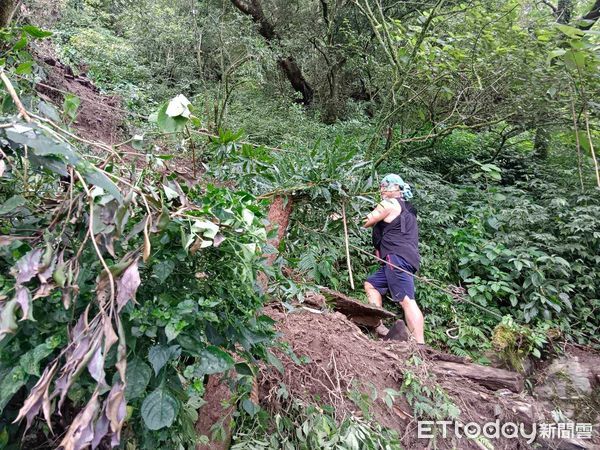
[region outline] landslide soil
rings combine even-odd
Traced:
[[[410,343],[375,340],[366,334],[343,314],[336,312],[316,312],[300,307],[290,313],[275,305],[271,305],[263,312],[276,321],[276,326],[282,340],[288,343],[297,357],[308,356],[308,363],[298,365],[284,351],[276,353],[286,368],[283,374],[272,368],[262,368],[259,380],[261,406],[275,412],[286,406],[277,394],[282,382],[290,396],[312,403],[333,405],[338,418],[351,414],[361,416],[364,412],[351,399],[351,393],[360,391],[371,397],[370,413],[372,418],[384,426],[397,431],[405,448],[415,449],[430,448],[433,442],[417,438],[417,419],[413,406],[403,397],[396,397],[391,409],[384,401],[386,389],[400,391],[405,374],[409,371],[420,379],[423,386],[433,389],[436,384],[448,394],[450,399],[460,410],[459,421],[465,424],[472,422],[482,424],[500,419],[500,423],[508,422],[529,423],[553,422],[550,411],[526,393],[516,394],[505,389],[497,391],[490,390],[468,379],[431,374],[431,369],[436,363],[436,352],[422,348]],[[470,439],[437,438],[437,448],[465,448],[482,449],[481,445]],[[501,439],[493,440],[494,449],[533,448],[523,439]],[[588,441],[591,445],[600,445],[597,435],[593,444]]]

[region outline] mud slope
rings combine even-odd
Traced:
[[[280,383],[284,383],[290,396],[333,405],[339,417],[350,413],[361,416],[361,409],[350,400],[349,393],[358,390],[377,396],[370,409],[374,419],[399,433],[406,448],[417,449],[433,445],[431,441],[417,438],[417,415],[413,406],[404,397],[396,397],[391,409],[384,402],[386,388],[400,391],[404,377],[410,372],[421,380],[422,385],[432,389],[437,385],[447,392],[451,401],[460,409],[459,423],[475,422],[481,424],[499,419],[500,423],[514,422],[527,424],[553,422],[550,410],[531,396],[519,391],[521,375],[500,369],[484,368],[452,355],[448,355],[410,343],[375,340],[363,333],[360,328],[341,313],[318,312],[300,308],[291,313],[285,313],[274,305],[264,311],[276,321],[283,340],[288,342],[297,356],[308,356],[309,363],[298,365],[281,352],[277,355],[284,364],[285,370],[283,375],[272,368],[263,368],[259,379],[261,405],[267,409],[276,410],[282,406],[277,396]],[[600,448],[600,440],[596,434],[594,440],[577,441],[559,440],[545,441],[540,438],[532,446],[523,439],[496,439],[489,441],[495,449],[536,448]],[[436,440],[438,448],[484,448],[482,444],[465,438],[458,440],[450,437]],[[490,382],[490,375],[498,381],[500,385]],[[499,388],[504,382],[508,388]]]

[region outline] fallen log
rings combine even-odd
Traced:
[[[427,347],[421,347],[420,351],[433,361],[429,370],[435,374],[448,378],[463,378],[468,379],[482,386],[494,391],[505,389],[515,393],[519,393],[523,391],[524,383],[523,376],[518,373],[503,369],[479,365],[471,363],[467,358],[463,358],[453,355],[443,353]],[[414,346],[407,342],[391,341],[386,342],[395,342],[390,346],[386,346],[381,350],[383,354],[400,362],[405,360],[414,353]]]
[[[492,390],[508,389],[513,392],[518,393],[522,391],[524,386],[523,376],[516,372],[474,364],[465,364],[456,362],[442,361],[437,361],[432,368],[433,372],[439,375],[449,376],[469,379],[474,382]]]
[[[382,308],[372,305],[363,303],[334,290],[324,287],[320,287],[320,290],[332,306],[334,310],[342,313],[355,322],[360,325],[368,327],[376,327],[382,319],[396,318],[395,314]]]
[[[474,364],[465,359],[433,351],[432,358],[436,361],[432,369],[434,373],[445,376],[452,377],[466,378],[491,390],[507,389],[518,394],[523,390],[524,382],[521,374],[506,370]],[[370,328],[374,328],[380,323],[381,319],[395,317],[395,314],[378,307],[362,303],[343,294],[325,287],[319,289],[329,301],[333,303],[333,308],[345,315],[356,324]],[[386,340],[392,340],[398,342],[406,339],[408,331],[402,321],[397,321],[393,328],[394,332],[390,333]]]

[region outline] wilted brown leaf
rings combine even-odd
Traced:
[[[48,393],[50,383],[56,371],[58,365],[58,361],[55,361],[53,365],[46,368],[35,386],[31,389],[30,393],[16,418],[13,423],[20,421],[25,416],[27,420],[26,429],[29,428],[33,419],[39,412],[42,407],[44,408],[44,416],[52,432],[50,420],[50,405]]]
[[[143,261],[146,262],[150,256],[151,250],[151,245],[149,237],[149,224],[150,218],[148,217],[147,216],[143,232],[144,234],[143,256]]]
[[[37,275],[40,268],[40,262],[43,252],[41,249],[34,249],[29,252],[19,259],[11,271],[17,282],[17,284],[22,284],[27,282]]]
[[[18,328],[15,317],[18,304],[15,298],[6,303],[2,305],[0,312],[0,339],[2,339],[5,335],[10,333],[14,333]]]
[[[17,286],[16,289],[15,299],[21,308],[22,312],[22,316],[20,321],[27,320],[34,320],[31,309],[31,304],[32,302],[31,295],[28,289],[22,286]]]
[[[53,258],[50,264],[49,264],[44,268],[45,267],[40,267],[40,271],[38,274],[38,278],[40,282],[44,284],[48,282],[49,279],[51,279],[56,263],[56,258]]]
[[[116,447],[120,442],[120,436],[121,430],[126,414],[126,403],[124,393],[125,387],[123,383],[117,382],[113,385],[106,401],[106,406],[105,413],[110,423],[110,428],[113,434],[112,433],[111,445]]]
[[[16,239],[16,238],[9,236],[0,236],[0,246],[3,246],[8,245],[15,241]]]
[[[33,297],[33,301],[39,298],[44,298],[50,295],[50,293],[54,290],[56,286],[54,284],[46,283],[48,284],[43,284],[35,293]]]
[[[91,444],[94,436],[94,420],[98,413],[100,406],[98,399],[98,391],[95,391],[91,399],[82,411],[75,417],[61,442],[59,447],[65,450],[82,450]]]
[[[221,244],[225,239],[225,238],[221,233],[217,233],[214,238],[214,247],[219,247]]]
[[[138,261],[136,260],[126,269],[121,277],[117,282],[117,297],[118,311],[120,311],[131,298],[135,301],[135,294],[141,282],[138,269]]]
[[[94,429],[94,436],[92,442],[92,450],[96,449],[100,444],[103,438],[107,435],[109,427],[109,421],[105,413],[106,405],[103,411],[100,416],[96,422]]]
[[[100,386],[104,387],[106,384],[104,366],[105,359],[102,353],[102,350],[100,346],[98,346],[88,364],[88,370],[93,379],[98,382]]]
[[[104,353],[107,354],[114,344],[117,342],[118,338],[113,328],[110,320],[108,316],[104,315],[102,321],[103,321],[104,343]]]

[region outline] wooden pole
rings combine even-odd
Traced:
[[[594,165],[596,179],[598,187],[600,187],[600,171],[594,150],[592,138],[590,130],[588,114],[587,110],[584,111],[584,116],[586,127],[587,135],[589,143],[591,153]]]
[[[577,121],[577,117],[575,111],[574,101],[572,98],[571,105],[576,142],[576,146],[578,161],[578,169],[580,181],[581,189],[583,192],[584,188],[583,175],[582,166],[582,162],[581,149],[579,133]]]
[[[344,229],[345,244],[347,263],[349,277],[350,281],[351,289],[353,290],[355,289],[352,270],[349,249],[349,238],[348,233],[346,215],[345,208],[345,204],[343,201],[342,206],[342,214]]]

